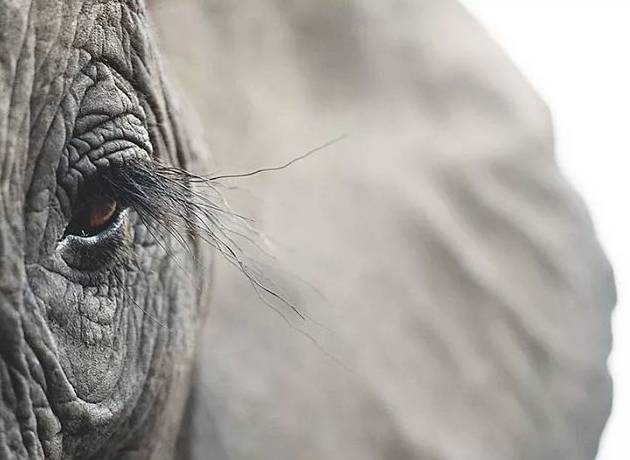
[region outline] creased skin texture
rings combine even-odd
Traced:
[[[241,0],[153,1],[163,51],[186,99],[203,117],[204,133],[222,171],[244,171],[281,163],[346,132],[348,138],[284,172],[232,182],[248,192],[232,197],[233,206],[252,218],[272,242],[275,261],[267,272],[317,324],[293,318],[295,325],[317,337],[320,348],[285,325],[272,310],[263,308],[242,279],[219,266],[214,301],[180,458],[247,460],[256,459],[593,460],[610,407],[611,387],[606,361],[611,345],[610,314],[616,298],[611,270],[597,242],[586,210],[555,164],[552,130],[547,108],[488,36],[456,2],[449,0]],[[338,365],[321,348],[343,362],[350,372]]]
[[[116,247],[93,252],[91,258],[79,257],[72,248],[59,244],[84,182],[105,169],[136,159],[157,159],[174,166],[193,169],[201,168],[177,124],[152,41],[144,4],[134,1],[1,0],[0,5],[0,459],[111,459],[170,458],[186,394],[200,311],[199,302],[207,283],[206,252],[181,257],[182,249],[168,238],[158,244],[148,227],[130,210]]]

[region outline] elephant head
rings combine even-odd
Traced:
[[[326,297],[339,309],[318,309],[337,336],[314,345],[299,334],[292,335],[252,294],[250,273],[235,278],[214,267],[215,252],[240,265],[224,226],[227,215],[200,174],[209,170],[209,156],[196,154],[194,139],[169,95],[143,0],[0,0],[0,459],[283,458],[440,459],[593,459],[610,406],[611,382],[605,365],[610,346],[610,311],[615,301],[613,278],[585,210],[556,167],[547,109],[482,31],[453,0],[293,0],[185,0],[152,2],[169,62],[223,160],[235,167],[253,150],[276,155],[246,165],[281,164],[280,153],[301,151],[347,131],[344,154],[284,177],[258,178],[267,205],[248,204],[262,229],[279,240],[277,272],[264,274],[280,281],[288,271],[307,276],[317,289],[295,289],[300,306],[321,307]],[[217,309],[209,339],[193,370],[199,332],[208,308],[211,281]],[[349,371],[330,359],[340,354]]]
[[[200,167],[179,127],[163,79],[142,1],[1,1],[0,5],[0,242],[0,458],[119,458],[170,455],[184,403],[197,328],[203,313],[200,302],[207,288],[209,253],[196,243],[203,206],[190,206],[195,180],[181,169]]]

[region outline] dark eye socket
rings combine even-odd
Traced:
[[[115,221],[122,209],[120,202],[113,194],[105,190],[99,190],[96,186],[79,198],[79,202],[72,214],[71,220],[63,236],[73,235],[83,237],[95,236],[110,227]]]

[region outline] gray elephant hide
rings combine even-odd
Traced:
[[[197,132],[215,156],[217,172],[234,173],[280,164],[344,133],[348,137],[284,171],[224,182],[234,209],[254,219],[275,259],[266,261],[264,275],[310,318],[303,321],[285,305],[271,301],[288,316],[293,328],[258,298],[247,279],[227,265],[218,267],[210,318],[198,362],[198,371],[179,458],[210,459],[422,459],[507,460],[593,459],[610,406],[611,384],[605,363],[611,347],[610,315],[615,299],[612,276],[584,206],[556,167],[549,111],[489,37],[461,7],[451,0],[358,1],[191,0],[152,2],[153,12],[170,75],[180,89],[182,112],[199,114]]]

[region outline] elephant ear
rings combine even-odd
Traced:
[[[451,0],[260,1],[191,0],[184,2],[156,2],[154,12],[172,73],[199,114],[221,171],[245,171],[283,161],[345,132],[346,139],[287,171],[234,182],[243,190],[234,206],[251,217],[272,242],[275,261],[265,274],[284,289],[312,320],[290,319],[297,328],[316,336],[317,346],[263,305],[241,274],[219,265],[205,344],[199,354],[198,375],[180,445],[182,458],[411,459],[593,459],[610,406],[611,384],[605,363],[611,347],[610,314],[616,299],[612,273],[596,239],[585,206],[559,172],[554,158],[552,130],[546,107],[487,35],[461,7]]]

